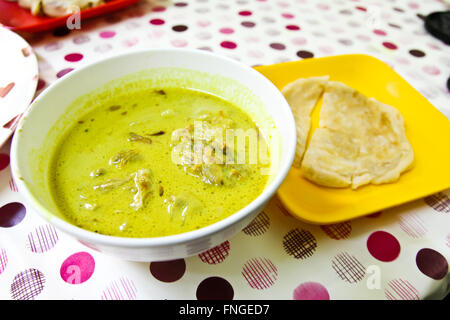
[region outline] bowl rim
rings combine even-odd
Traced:
[[[192,241],[215,234],[235,224],[244,219],[270,199],[275,193],[288,174],[294,158],[296,145],[296,129],[294,117],[287,102],[282,94],[273,83],[256,70],[244,64],[227,57],[202,50],[173,48],[162,49],[140,49],[112,55],[91,63],[72,71],[68,74],[52,83],[37,97],[23,115],[18,125],[12,141],[10,154],[11,160],[11,170],[13,178],[17,185],[19,191],[24,197],[26,203],[43,218],[63,231],[77,238],[91,243],[119,247],[163,247]],[[57,90],[61,83],[70,81],[79,73],[86,72],[90,69],[100,64],[109,63],[113,60],[118,60],[136,55],[158,53],[170,53],[173,52],[183,52],[190,55],[200,55],[209,56],[240,68],[260,79],[273,89],[273,94],[277,95],[283,103],[279,107],[288,108],[288,117],[284,120],[289,129],[288,133],[292,138],[289,146],[285,140],[282,151],[286,153],[287,161],[280,163],[280,167],[272,182],[265,187],[262,193],[245,207],[225,218],[212,224],[203,227],[199,229],[172,235],[155,237],[137,238],[105,235],[80,228],[60,218],[45,208],[29,189],[26,183],[21,178],[18,151],[22,137],[20,130],[26,125],[29,113],[36,112],[36,107],[43,98]]]

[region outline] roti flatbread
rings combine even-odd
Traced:
[[[301,167],[304,177],[320,185],[331,187],[345,187],[350,186],[354,189],[369,183],[378,184],[396,181],[402,173],[411,167],[414,157],[412,148],[406,136],[403,119],[399,111],[393,107],[382,103],[372,98],[367,98],[355,90],[339,82],[329,82],[326,86],[320,113],[319,128],[315,130],[310,143],[305,153]]]
[[[300,167],[302,158],[305,151],[307,140],[311,126],[311,118],[310,116],[313,109],[323,92],[326,84],[329,78],[327,75],[323,77],[302,78],[290,83],[283,88],[282,92],[291,108],[296,123],[297,133],[297,145],[296,152],[293,164],[294,167]]]

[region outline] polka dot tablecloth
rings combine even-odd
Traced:
[[[199,255],[174,261],[147,263],[128,262],[94,251],[48,224],[24,204],[24,199],[18,192],[9,170],[9,145],[5,145],[0,154],[0,297],[6,299],[234,299],[380,299],[399,300],[443,298],[450,289],[449,263],[450,259],[450,191],[444,191],[420,200],[355,220],[324,226],[309,225],[292,218],[275,196],[259,216],[235,237]],[[446,84],[450,68],[450,51],[448,46],[427,34],[423,26],[423,19],[429,12],[446,10],[441,1],[377,0],[370,1],[332,0],[325,1],[303,0],[198,0],[166,2],[154,0],[140,3],[114,14],[81,22],[81,30],[58,29],[48,33],[23,35],[29,42],[37,55],[40,69],[38,94],[51,83],[75,69],[106,56],[138,48],[181,47],[212,51],[233,58],[250,66],[347,53],[365,53],[378,57],[390,65],[445,115],[450,118],[450,98]]]

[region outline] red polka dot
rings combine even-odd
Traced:
[[[357,8],[355,9],[366,12],[368,10],[364,7],[358,6],[354,8]]]
[[[387,48],[392,50],[396,50],[397,48],[398,47],[394,44],[390,42],[383,42],[383,46]]]
[[[388,262],[392,261],[396,259],[400,253],[400,244],[396,238],[391,234],[387,232],[383,231],[376,231],[370,235],[367,241],[367,247],[371,255],[375,258],[379,260],[384,262]]]
[[[83,55],[79,53],[70,53],[72,54],[68,54],[63,58],[67,61],[72,62],[77,62],[83,59]]]
[[[40,78],[39,77],[37,86],[36,90],[38,91],[44,88],[46,84],[45,80],[44,80]]]
[[[242,10],[244,11],[240,11],[239,14],[239,15],[244,16],[251,16],[252,14],[252,12],[247,10]]]
[[[229,41],[224,41],[220,44],[223,48],[230,49],[235,49],[237,46],[237,44],[233,42]]]
[[[116,32],[112,31],[104,31],[102,32],[98,35],[102,38],[111,38],[115,36],[116,34]]]
[[[267,258],[259,257],[257,258],[253,258],[247,261],[244,265],[241,273],[251,288],[259,290],[263,290],[268,288],[275,284],[278,277],[278,272],[277,268],[272,261]]]
[[[230,34],[234,33],[234,30],[230,28],[222,28],[218,31],[224,34]]]
[[[153,19],[149,21],[151,23],[149,24],[156,25],[162,25],[166,22],[164,20],[160,19]]]
[[[326,288],[322,285],[318,283],[314,282],[306,282],[301,284],[294,290],[293,295],[293,299],[296,300],[330,300],[330,297],[328,292]]]
[[[374,33],[378,35],[385,36],[388,34],[384,31],[379,29],[376,29],[372,31],[374,32]]]
[[[0,171],[3,170],[8,167],[9,163],[10,163],[10,159],[9,155],[5,154],[0,154]]]
[[[287,24],[286,29],[293,31],[301,30],[300,29],[300,27],[296,25],[288,25]]]

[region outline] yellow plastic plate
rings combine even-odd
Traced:
[[[400,111],[404,118],[407,137],[411,143],[415,154],[414,167],[402,175],[396,183],[363,186],[356,190],[321,187],[303,178],[299,169],[292,168],[278,192],[278,196],[290,213],[301,220],[317,224],[330,224],[355,218],[369,214],[432,194],[450,187],[450,121],[436,109],[419,93],[385,63],[373,57],[365,55],[344,55],[311,59],[257,67],[255,68],[273,82],[280,90],[287,84],[298,78],[329,75],[331,80],[340,81],[368,96],[395,107]],[[320,100],[312,115],[312,132],[317,127],[321,102]]]

